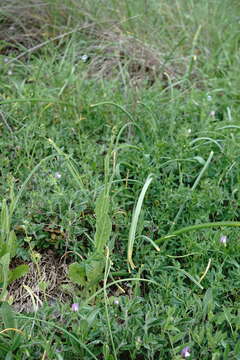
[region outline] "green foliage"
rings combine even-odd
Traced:
[[[104,249],[110,238],[111,233],[112,229],[112,223],[109,214],[110,198],[108,189],[104,189],[100,194],[96,201],[95,211],[96,219],[96,230],[94,238],[95,244],[96,252],[103,253]]]
[[[17,267],[12,270],[9,271],[8,283],[10,284],[14,281],[26,275],[29,270],[29,266],[25,264],[21,264],[23,265],[18,265]]]
[[[111,220],[109,214],[109,210],[110,202],[108,184],[108,187],[103,190],[98,197],[96,201],[95,211],[96,219],[96,230],[94,240],[94,248],[93,252],[89,255],[87,259],[82,261],[81,263],[74,263],[69,266],[69,270],[68,274],[70,279],[75,283],[84,287],[88,290],[93,291],[100,280],[102,280],[105,263],[105,257],[104,255],[105,247],[108,243],[110,238],[112,227]]]
[[[13,230],[10,230],[11,224],[11,216],[5,198],[2,202],[2,206],[0,220],[0,227],[1,231],[0,238],[0,284],[1,290],[0,301],[3,301],[7,299],[7,287],[10,283],[19,278],[25,275],[28,271],[28,265],[21,265],[10,271],[10,263],[12,258],[16,255],[17,245],[17,241],[15,233]]]
[[[1,335],[0,352],[1,356],[5,359],[14,359],[13,354],[19,350],[23,342],[23,333],[17,327],[17,323],[16,315],[13,310],[11,306],[6,302],[2,302],[1,304],[0,311],[0,317],[4,327],[3,332]]]
[[[144,197],[148,187],[153,179],[153,175],[149,175],[145,182],[145,183],[140,194],[135,208],[133,212],[131,225],[130,227],[128,243],[128,260],[129,264],[132,269],[136,268],[132,260],[133,249],[135,238],[138,221]]]
[[[0,5],[0,17],[2,39],[5,25],[7,40],[1,40],[0,69],[1,84],[0,113],[1,176],[0,185],[0,235],[1,329],[12,326],[23,332],[7,331],[0,333],[0,358],[17,360],[38,359],[60,360],[117,359],[146,360],[163,359],[180,359],[182,349],[189,345],[192,359],[240,359],[239,329],[240,281],[239,247],[240,191],[239,153],[240,149],[239,90],[239,0],[145,1],[127,1],[105,0],[103,7],[95,0],[43,0],[40,7],[26,4],[17,6]],[[71,281],[63,283],[73,298],[52,304],[46,302],[34,315],[14,313],[5,302],[9,284],[27,272],[27,265],[12,267],[14,257],[30,261],[28,238],[34,251],[46,258],[50,253],[67,261]],[[40,279],[39,286],[51,298],[51,279]],[[71,311],[71,301],[79,304],[79,311]],[[222,234],[228,238],[226,244],[220,241]],[[154,182],[150,183],[149,174],[154,174]],[[33,298],[35,291],[27,287]],[[149,80],[153,72],[157,75]]]
[[[10,305],[6,302],[3,302],[0,309],[1,310],[1,314],[5,328],[7,329],[8,328],[15,329],[16,327],[16,320]]]

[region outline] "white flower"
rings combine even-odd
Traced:
[[[228,241],[227,236],[223,235],[220,237],[220,243],[222,243],[225,247]]]
[[[186,358],[191,356],[190,352],[191,352],[190,348],[191,347],[187,346],[186,347],[185,346],[181,352],[181,354],[182,358]]]
[[[85,54],[81,56],[81,60],[84,62],[87,62],[89,58],[89,56]]]
[[[62,175],[58,172],[56,172],[54,176],[56,179],[60,179]]]

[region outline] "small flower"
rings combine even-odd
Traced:
[[[89,57],[89,56],[85,54],[81,56],[81,59],[84,63],[88,61]]]
[[[182,358],[186,358],[191,356],[190,351],[191,351],[189,346],[187,346],[183,348],[181,352],[181,354]]]
[[[114,303],[115,305],[119,305],[119,300],[118,299],[114,299]]]
[[[9,77],[10,76],[13,74],[12,70],[9,70],[8,73]]]
[[[212,117],[215,117],[215,112],[216,111],[212,110],[209,115]]]
[[[212,96],[210,95],[208,95],[207,98],[208,101],[212,101]]]
[[[141,347],[142,341],[140,336],[139,335],[136,339],[136,347],[139,349]]]
[[[228,241],[227,236],[223,235],[220,237],[220,243],[224,245],[225,247]]]
[[[60,179],[62,175],[58,172],[56,172],[54,176],[56,179]]]
[[[73,312],[77,312],[79,309],[79,304],[77,303],[73,303],[71,307],[71,308]]]

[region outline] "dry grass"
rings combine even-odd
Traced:
[[[92,42],[88,49],[91,60],[88,72],[88,77],[99,79],[120,79],[125,86],[145,86],[149,87],[153,85],[157,79],[162,81],[163,85],[167,84],[169,78],[172,80],[176,80],[179,75],[179,70],[171,66],[167,66],[164,59],[166,56],[157,50],[152,48],[130,34],[131,33],[124,34],[121,29],[115,26],[114,29],[107,31],[96,30],[91,32]]]
[[[27,54],[35,53],[52,40],[56,44],[63,38],[65,34],[70,35],[75,32],[80,39],[85,39],[86,46],[79,48],[80,55],[84,50],[91,60],[88,66],[87,78],[119,80],[126,86],[130,86],[137,87],[141,86],[148,87],[152,86],[156,80],[160,80],[165,88],[170,80],[174,82],[179,79],[185,70],[182,65],[175,61],[170,63],[165,53],[153,48],[125,31],[114,21],[110,19],[108,22],[100,25],[93,22],[92,19],[85,14],[74,27],[74,21],[70,22],[64,10],[66,6],[62,4],[53,18],[53,12],[51,12],[51,4],[34,0],[30,0],[24,5],[19,5],[18,0],[5,1],[0,8],[0,40],[2,44],[0,50],[0,54],[18,56],[23,53],[23,60]],[[29,52],[25,52],[27,48]]]
[[[30,293],[25,286],[29,288],[34,298],[36,307],[39,308],[44,300],[50,303],[56,300],[60,301],[66,301],[71,296],[63,291],[62,285],[67,282],[67,265],[63,261],[63,259],[57,259],[52,252],[45,255],[41,256],[41,259],[37,265],[31,262],[29,265],[30,271],[22,278],[14,282],[9,288],[9,296],[11,296],[13,300],[13,305],[14,309],[20,312],[32,312],[34,308],[32,298]],[[46,289],[42,289],[41,283],[46,283]]]
[[[1,54],[7,55],[10,53],[17,53],[22,50],[27,48],[31,48],[44,39],[45,35],[44,33],[49,23],[50,18],[46,4],[45,4],[35,0],[29,0],[27,4],[23,5],[19,5],[19,1],[15,0],[12,0],[3,2],[0,8],[0,40],[2,44],[0,51]]]

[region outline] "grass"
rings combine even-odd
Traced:
[[[216,0],[207,1],[123,1],[107,0],[101,3],[93,0],[42,1],[41,6],[34,0],[28,0],[24,6],[13,0],[0,5],[0,147],[0,205],[12,205],[9,231],[14,230],[17,238],[16,256],[11,260],[11,269],[27,263],[31,271],[8,287],[8,302],[1,305],[0,357],[4,359],[72,359],[136,360],[149,359],[180,359],[182,350],[189,345],[192,359],[240,359],[239,323],[239,218],[239,52],[239,2],[227,0],[223,3]],[[100,281],[88,292],[83,289],[94,266],[92,255],[98,242],[101,249]],[[82,283],[72,283],[68,276],[68,268],[72,263],[85,264]],[[105,188],[107,192],[106,209],[101,213],[100,200]],[[112,224],[112,233],[102,225],[108,217],[107,224]],[[80,304],[77,312],[70,308],[73,303]],[[222,235],[227,236],[226,244],[220,241]]]

